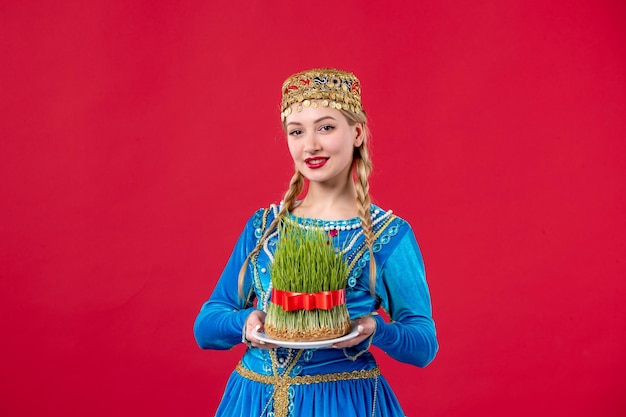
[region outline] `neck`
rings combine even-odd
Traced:
[[[305,197],[297,207],[292,212],[298,216],[316,218],[327,220],[340,220],[358,217],[358,207],[356,199],[356,188],[352,180],[348,180],[341,187],[333,186],[317,183],[309,183],[308,191]]]

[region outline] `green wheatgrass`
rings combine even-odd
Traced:
[[[336,249],[328,235],[324,230],[317,228],[305,229],[292,221],[286,220],[280,224],[278,241],[274,255],[274,261],[270,268],[273,288],[287,292],[310,293],[345,289],[348,267],[340,251]],[[266,333],[278,340],[315,340],[330,339],[344,335],[350,330],[350,319],[345,303],[328,310],[321,309],[285,311],[280,306],[269,303],[265,324]]]

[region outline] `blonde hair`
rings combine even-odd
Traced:
[[[363,127],[362,133],[363,139],[361,145],[354,148],[352,176],[356,187],[359,216],[370,258],[370,281],[369,285],[371,295],[375,297],[376,271],[376,265],[374,257],[373,245],[375,239],[371,214],[371,201],[369,193],[369,183],[368,179],[373,167],[369,154],[369,147],[368,142],[370,134],[365,113],[356,114],[345,110],[340,110],[347,120],[349,125],[353,126],[360,123]],[[283,198],[283,202],[277,215],[267,227],[254,249],[249,253],[240,270],[238,278],[238,288],[239,296],[244,300],[243,287],[246,270],[250,259],[261,251],[264,243],[276,228],[283,217],[295,207],[297,198],[303,190],[304,184],[304,177],[297,169],[292,177],[288,188]]]

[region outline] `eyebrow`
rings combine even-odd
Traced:
[[[316,124],[326,119],[337,120],[333,117],[331,116],[324,116],[314,121],[313,124]],[[285,126],[294,125],[302,125],[302,123],[293,121],[286,124],[288,125]]]

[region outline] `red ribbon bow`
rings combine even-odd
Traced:
[[[345,289],[330,291],[326,291],[311,293],[304,293],[290,292],[274,289],[273,288],[271,302],[280,306],[286,311],[299,310],[310,310],[317,309],[328,310],[336,306],[346,303]]]

